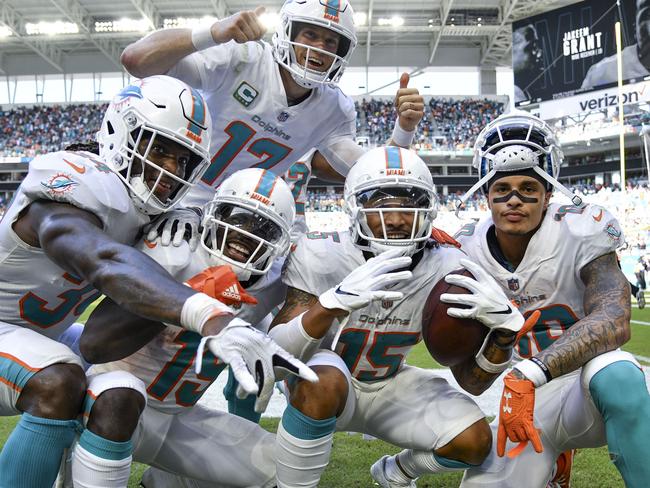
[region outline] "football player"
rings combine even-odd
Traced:
[[[223,303],[180,284],[152,260],[133,248],[142,227],[153,216],[174,207],[207,167],[210,121],[201,95],[184,83],[169,77],[151,77],[124,88],[109,105],[98,134],[99,155],[86,152],[61,151],[36,157],[0,225],[0,287],[2,291],[0,333],[0,415],[23,415],[0,453],[0,486],[15,488],[51,487],[59,469],[62,453],[71,444],[79,427],[77,418],[86,394],[87,381],[78,356],[55,340],[102,292],[133,313],[155,320],[162,320],[211,337],[218,333],[223,345],[250,343],[220,359],[251,364],[255,359],[242,348],[256,347],[263,366],[269,364],[275,349],[266,347],[270,340],[258,332],[237,333],[228,327],[233,313]],[[127,425],[113,425],[111,404],[100,397],[92,398],[94,409],[80,438],[75,460],[82,474],[93,472],[93,482],[105,487],[124,486],[129,477],[131,450]],[[140,390],[143,394],[128,406],[136,417],[145,404],[142,382],[128,373],[116,372],[89,380],[101,382],[109,378],[118,391]],[[238,378],[250,393],[259,389],[244,366]],[[272,367],[260,372],[273,382]]]
[[[351,219],[351,232],[311,232],[301,238],[287,260],[283,278],[288,287],[286,302],[275,319],[269,334],[299,357],[307,361],[320,377],[317,389],[305,381],[288,382],[290,402],[279,425],[276,446],[278,486],[316,487],[329,460],[334,430],[363,432],[405,448],[397,460],[383,458],[372,467],[373,478],[383,486],[409,486],[420,474],[461,469],[480,464],[488,453],[492,437],[484,415],[472,400],[431,371],[404,365],[404,357],[421,339],[422,307],[434,285],[451,271],[466,265],[476,269],[474,264],[461,260],[463,255],[456,247],[429,241],[437,208],[434,185],[428,167],[414,152],[394,147],[379,148],[369,151],[352,167],[345,181],[344,200]],[[473,311],[492,330],[477,359],[470,358],[453,370],[463,388],[478,395],[508,366],[513,340],[525,321],[494,283],[477,272],[483,292]],[[505,315],[488,315],[495,308],[510,311]],[[385,275],[387,267],[398,271]],[[331,327],[337,319],[339,327]]]
[[[608,445],[611,457],[628,487],[645,487],[650,477],[650,449],[646,441],[650,433],[650,400],[643,373],[632,355],[617,349],[630,338],[630,286],[618,266],[615,251],[625,241],[619,223],[606,209],[595,205],[584,205],[574,196],[574,204],[564,205],[549,202],[553,188],[570,194],[558,181],[562,155],[549,125],[522,111],[501,116],[483,129],[475,144],[474,165],[479,171],[479,181],[471,191],[484,188],[492,214],[479,222],[465,225],[456,236],[471,259],[480,262],[524,315],[540,309],[541,315],[533,330],[517,343],[516,350],[522,360],[506,375],[499,414],[497,442],[484,464],[466,471],[463,486],[542,487],[549,481],[557,456],[565,450]]]
[[[265,31],[261,19],[264,7],[243,11],[209,25],[201,25],[191,29],[165,29],[153,33],[127,47],[122,55],[122,63],[131,74],[139,77],[163,73],[184,80],[204,95],[214,123],[210,151],[212,164],[183,204],[201,206],[210,200],[219,184],[236,170],[251,167],[263,167],[281,175],[312,148],[318,148],[313,160],[313,171],[320,176],[340,181],[363,151],[354,141],[356,114],[353,101],[336,86],[352,56],[357,40],[352,7],[348,0],[285,1],[280,11],[280,21],[270,44],[261,40]],[[392,144],[409,147],[417,125],[424,113],[424,101],[416,88],[408,88],[408,75],[403,73],[395,102],[398,117],[391,140]],[[198,219],[187,213],[180,223],[198,226]]]
[[[251,422],[195,404],[227,365],[210,351],[212,340],[201,357],[200,372],[195,372],[196,351],[203,348],[200,334],[176,326],[145,322],[124,312],[113,303],[103,302],[89,318],[80,342],[83,356],[93,363],[101,363],[129,354],[124,359],[91,366],[90,374],[127,370],[146,385],[147,403],[139,422],[128,409],[116,409],[113,421],[137,427],[133,435],[135,460],[159,468],[147,471],[143,479],[145,486],[230,486],[271,486],[275,484],[274,436]],[[187,241],[177,248],[142,240],[137,248],[156,261],[180,281],[185,281],[194,288],[233,306],[233,315],[252,324],[261,324],[266,315],[284,299],[285,289],[276,277],[290,245],[290,231],[295,215],[293,196],[287,184],[270,171],[252,168],[236,172],[221,184],[214,198],[204,209],[203,232],[198,250],[192,252]],[[108,382],[90,387],[91,396],[113,397],[112,385]],[[261,411],[270,397],[263,395],[256,399],[256,410]],[[188,459],[184,453],[189,442],[196,447],[196,455]],[[272,391],[273,381],[262,387]],[[116,403],[129,404],[123,396]]]

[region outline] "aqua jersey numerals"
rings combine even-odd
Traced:
[[[571,326],[578,321],[578,318],[568,305],[559,304],[540,309],[541,314],[538,321],[530,332],[520,340],[517,346],[519,355],[524,358],[530,358],[538,352],[547,348],[554,342]],[[533,311],[524,313],[527,318]]]
[[[213,157],[210,165],[202,178],[203,183],[211,185],[218,179],[237,156],[245,147],[249,153],[262,160],[251,167],[270,169],[283,160],[292,152],[292,148],[284,145],[272,139],[264,137],[253,139],[257,131],[242,121],[233,121],[223,130],[228,135],[228,139]]]
[[[395,332],[389,331],[385,332],[375,331],[372,335],[372,343],[369,344],[372,330],[347,328],[340,336],[339,343],[344,345],[341,356],[354,377],[362,381],[372,381],[392,376],[397,372],[404,359],[405,354],[420,340],[420,332]],[[363,369],[359,367],[359,362],[364,356],[372,369]],[[402,352],[392,350],[402,348]]]
[[[76,317],[82,314],[87,307],[102,294],[89,284],[79,288],[72,288],[61,293],[56,297],[60,300],[57,304],[51,303],[32,292],[27,293],[19,301],[20,315],[22,319],[40,328],[45,329],[52,327],[58,324],[68,317],[71,313]],[[62,277],[73,285],[81,285],[84,281],[66,272]]]
[[[306,233],[307,239],[312,240],[326,240],[331,238],[334,243],[340,243],[340,237],[339,233],[334,231],[328,232],[313,231]]]
[[[304,201],[299,201],[300,194],[304,186],[309,180],[311,172],[308,166],[302,162],[297,162],[292,165],[287,173],[286,180],[291,189],[294,199],[296,207],[296,215],[304,215],[305,211],[305,205]]]
[[[216,357],[206,348],[204,353],[201,374],[193,375],[194,361],[201,336],[195,332],[183,330],[174,338],[174,343],[181,346],[171,360],[167,362],[158,375],[147,388],[147,393],[162,402],[175,390],[175,401],[177,405],[191,407],[199,400],[209,386],[218,376],[225,367],[226,363],[220,363]],[[196,379],[204,382],[188,380],[181,381],[189,370]]]

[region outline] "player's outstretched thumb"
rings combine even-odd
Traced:
[[[410,79],[410,75],[407,73],[405,72],[401,74],[400,81],[400,89],[407,88]]]
[[[266,7],[262,6],[259,6],[255,8],[254,12],[256,16],[260,16],[266,12]]]

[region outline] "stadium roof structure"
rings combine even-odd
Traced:
[[[222,18],[242,10],[262,5],[271,13],[279,11],[283,0],[1,0],[0,5],[0,75],[8,76],[120,71],[119,56],[124,47],[151,30],[178,23],[180,18],[196,19],[207,15]],[[474,66],[489,67],[510,65],[511,31],[512,21],[573,3],[573,0],[351,0],[356,12],[367,17],[358,25],[359,43],[352,61],[352,66],[407,66],[423,69],[429,66]]]

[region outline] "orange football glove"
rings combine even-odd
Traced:
[[[450,245],[461,249],[461,244],[452,237],[445,232],[440,229],[433,227],[430,237],[434,240],[439,244],[444,245]]]
[[[533,416],[535,400],[535,386],[530,380],[517,378],[511,371],[504,377],[504,387],[499,410],[499,418],[497,438],[497,455],[503,457],[505,452],[506,440],[509,439],[513,442],[520,442],[517,446],[508,452],[508,457],[513,458],[519,455],[525,448],[528,442],[531,442],[536,452],[541,453],[543,448],[538,432],[533,423]]]
[[[208,268],[188,280],[187,284],[197,291],[204,293],[228,305],[234,305],[244,303],[257,304],[257,300],[246,292],[239,282],[237,276],[228,265],[222,265]]]
[[[520,340],[530,332],[534,327],[538,321],[541,314],[540,310],[536,310],[525,320],[524,324],[520,330],[516,335],[514,345],[518,344]]]

